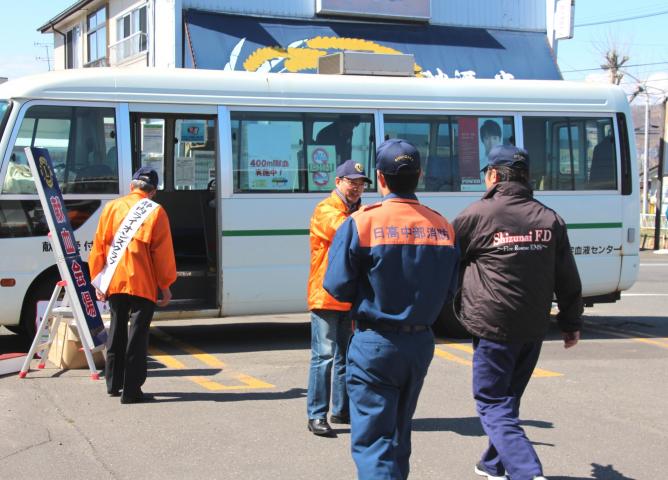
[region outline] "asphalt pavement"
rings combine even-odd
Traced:
[[[32,370],[24,380],[13,374],[0,379],[0,479],[190,479],[355,479],[355,469],[350,454],[350,427],[338,426],[335,438],[318,438],[307,432],[305,397],[311,344],[307,314],[204,320],[157,322],[152,329],[149,376],[144,389],[156,395],[155,402],[122,406],[117,398],[106,396],[103,381],[90,380],[88,370],[61,371],[49,364],[44,370]],[[641,251],[640,279],[618,302],[587,309],[582,341],[573,349],[565,350],[556,327],[552,328],[522,404],[523,424],[543,463],[546,476],[553,480],[607,479],[616,480],[665,478],[663,459],[668,451],[668,436],[666,364],[668,357],[668,256]],[[473,465],[487,444],[471,398],[471,342],[440,338],[414,419],[411,479],[474,479]],[[26,342],[0,327],[0,353],[27,350]]]

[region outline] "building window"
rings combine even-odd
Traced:
[[[65,58],[66,63],[65,68],[68,69],[78,68],[80,65],[80,29],[78,26],[65,33],[65,47],[66,51]]]
[[[147,8],[145,5],[133,10],[117,19],[117,42],[111,46],[113,63],[117,63],[141,53],[147,51]]]
[[[87,17],[87,31],[88,63],[99,62],[103,62],[106,57],[107,36],[106,19],[106,7],[104,7]]]

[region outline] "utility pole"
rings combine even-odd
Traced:
[[[660,250],[662,209],[663,189],[664,158],[666,155],[666,143],[668,140],[668,110],[666,110],[668,105],[668,97],[664,97],[662,106],[664,110],[664,122],[662,126],[660,141],[658,165],[658,180],[655,221],[654,250]]]
[[[649,95],[645,87],[643,89],[646,100],[645,99],[644,138],[644,148],[643,169],[642,214],[644,215],[648,214],[647,210],[649,182],[648,175],[648,164],[649,142]]]

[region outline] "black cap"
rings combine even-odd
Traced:
[[[336,177],[343,178],[354,179],[358,179],[360,178],[371,185],[372,182],[366,175],[362,164],[351,159],[344,162],[336,168]]]
[[[151,185],[157,189],[159,181],[157,172],[153,169],[146,166],[142,166],[134,173],[132,178],[135,180],[141,180]]]
[[[384,174],[393,175],[407,173],[414,173],[420,171],[420,155],[417,149],[411,144],[405,140],[395,138],[384,141],[376,150],[376,168]]]
[[[506,166],[514,168],[523,168],[528,169],[529,161],[529,156],[526,150],[510,145],[497,145],[490,150],[488,157],[488,165],[484,167],[481,171],[486,171],[489,167]]]

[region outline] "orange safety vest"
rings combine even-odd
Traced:
[[[342,311],[349,311],[352,307],[351,303],[340,302],[333,298],[323,287],[323,280],[327,267],[329,248],[338,228],[350,214],[345,203],[339,196],[335,190],[330,196],[319,203],[315,208],[310,221],[310,249],[311,255],[310,270],[307,288],[307,301],[309,310],[316,310],[320,309]]]
[[[177,278],[174,253],[169,221],[166,213],[162,207],[158,207],[149,216],[141,226],[129,244],[112,278],[107,294],[127,294],[141,297],[157,302],[157,290],[169,287]],[[108,203],[102,212],[88,261],[91,278],[95,278],[104,267],[110,246],[117,230],[133,205],[141,199],[149,196],[144,192],[136,188],[129,194]]]

